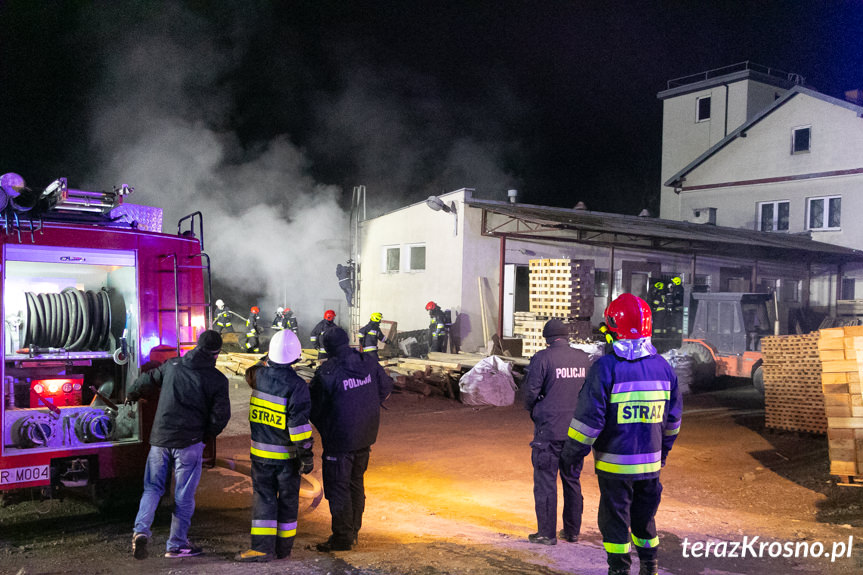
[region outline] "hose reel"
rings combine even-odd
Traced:
[[[37,294],[25,291],[26,309],[23,336],[23,347],[33,346],[61,348],[67,351],[106,350],[111,342],[111,306],[107,290],[86,291],[68,287],[57,293],[47,293]]]

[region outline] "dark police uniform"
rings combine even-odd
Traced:
[[[524,401],[535,426],[534,438],[531,443],[534,472],[534,496],[538,528],[537,535],[552,540],[556,538],[557,487],[556,480],[559,471],[563,489],[563,530],[568,537],[575,538],[580,532],[583,503],[580,482],[581,464],[574,468],[568,468],[560,464],[560,455],[566,440],[570,422],[577,406],[579,393],[592,360],[586,352],[570,347],[567,338],[553,339],[548,348],[535,354],[531,360],[524,386]]]
[[[290,366],[269,362],[267,366],[258,370],[250,401],[251,451],[250,455],[254,496],[251,533],[252,549],[281,559],[290,555],[296,533],[298,509],[301,465],[308,465],[310,471],[312,462],[312,431],[309,416],[311,406],[308,385]]]
[[[332,535],[327,543],[319,545],[319,550],[348,550],[356,540],[361,527],[365,501],[363,477],[368,465],[371,444],[375,443],[379,427],[380,405],[392,391],[393,381],[373,358],[361,354],[348,346],[346,333],[340,328],[334,328],[325,338],[336,332],[343,342],[337,347],[328,346],[331,358],[318,368],[310,384],[312,402],[311,421],[320,433],[323,448],[322,469],[324,492],[329,504],[332,518]]]
[[[379,322],[373,322],[371,321],[359,330],[360,342],[360,348],[363,353],[372,357],[377,361],[378,359],[378,342],[387,342],[386,337],[381,330]]]
[[[603,356],[592,367],[580,394],[577,408],[568,433],[570,438],[562,455],[565,461],[582,458],[593,448],[596,472],[601,492],[598,521],[611,572],[628,573],[631,564],[630,549],[633,543],[643,566],[648,562],[655,562],[658,542],[654,518],[659,505],[662,488],[659,479],[660,469],[677,436],[681,424],[682,402],[675,373],[666,361],[653,350],[653,354],[628,360],[615,353]]]

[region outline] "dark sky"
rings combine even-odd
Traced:
[[[391,207],[462,187],[476,187],[482,196],[505,199],[507,188],[517,187],[524,202],[570,207],[581,199],[592,209],[634,214],[646,206],[658,211],[662,103],[656,97],[670,79],[748,60],[803,75],[811,87],[833,96],[863,85],[863,3],[856,1],[648,2],[526,1],[462,2],[401,0],[370,2],[334,0],[256,2],[249,0],[162,2],[104,2],[15,0],[0,3],[0,114],[5,128],[0,143],[0,172],[20,172],[32,187],[42,187],[58,176],[66,176],[74,187],[104,188],[128,177],[118,149],[134,139],[152,118],[180,120],[231,140],[218,166],[242,166],[257,160],[274,140],[286,140],[296,152],[297,170],[317,183],[341,187],[349,198],[352,185],[366,184],[372,206]]]

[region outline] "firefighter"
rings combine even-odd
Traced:
[[[544,326],[542,334],[549,347],[536,353],[531,359],[524,385],[524,402],[536,429],[531,443],[534,474],[534,496],[538,530],[527,538],[532,543],[555,545],[558,537],[569,542],[576,542],[580,532],[583,504],[580,482],[581,463],[568,467],[561,465],[560,455],[567,438],[567,432],[591,360],[589,354],[569,346],[569,329],[560,319],[551,319]],[[559,471],[563,488],[563,530],[556,532],[557,514],[557,476]]]
[[[447,352],[447,325],[445,312],[433,301],[429,301],[425,309],[429,312],[430,318],[429,330],[430,352]]]
[[[336,315],[333,310],[326,310],[322,319],[313,329],[310,336],[310,339],[313,346],[318,352],[318,359],[323,360],[327,358],[327,353],[323,343],[322,335],[328,330],[335,327],[334,320]]]
[[[251,432],[251,473],[254,496],[252,509],[251,548],[239,554],[235,559],[245,562],[261,562],[287,558],[291,553],[297,528],[300,476],[313,471],[312,432],[309,416],[311,406],[308,385],[291,367],[301,356],[301,344],[291,330],[283,329],[274,335],[271,341],[265,366],[256,371],[251,395],[249,416]]]
[[[285,307],[284,312],[288,328],[296,335],[298,335],[298,321],[296,317],[292,311],[290,307]]]
[[[339,285],[345,295],[348,307],[352,307],[353,305],[352,301],[354,288],[354,272],[355,268],[354,263],[350,258],[346,263],[346,265],[338,264],[336,270],[336,274],[339,281]]]
[[[231,312],[222,299],[217,299],[215,303],[217,314],[212,329],[220,333],[226,332],[230,333],[233,332]]]
[[[276,331],[280,331],[287,328],[287,319],[285,315],[285,308],[280,306],[276,309],[276,314],[272,322],[271,328]]]
[[[666,333],[679,337],[682,332],[683,309],[684,297],[684,289],[682,283],[682,278],[675,276],[667,284],[665,298],[667,318],[666,319]]]
[[[592,447],[600,492],[598,520],[609,567],[609,575],[628,575],[631,564],[630,549],[634,543],[640,562],[640,575],[655,575],[657,571],[657,547],[659,542],[654,518],[660,501],[660,472],[681,426],[682,403],[675,372],[651,343],[652,318],[650,309],[645,301],[629,293],[624,293],[610,303],[604,312],[606,323],[616,337],[612,353],[599,358],[588,372],[568,434],[569,438],[562,453],[564,464],[576,469]]]
[[[349,346],[347,333],[337,325],[323,335],[324,345],[331,359],[320,365],[310,383],[310,392],[312,401],[311,420],[320,434],[323,448],[322,469],[324,493],[330,506],[332,536],[315,547],[322,552],[350,550],[357,542],[365,505],[364,474],[368,465],[371,445],[376,442],[380,417],[380,407],[392,391],[393,381],[380,365],[369,356],[361,354]]]
[[[250,314],[246,321],[246,337],[244,345],[246,351],[250,353],[256,353],[260,352],[260,341],[259,336],[261,331],[258,325],[258,322],[260,310],[257,306],[252,306],[250,310]]]
[[[371,314],[369,322],[359,330],[360,346],[361,352],[372,357],[375,361],[379,361],[378,352],[378,341],[386,343],[387,339],[385,335],[382,331],[380,325],[382,318],[382,313],[376,312]]]
[[[666,283],[660,280],[656,280],[650,287],[648,291],[648,299],[652,311],[653,321],[653,336],[661,337],[665,334],[667,306],[666,301]]]

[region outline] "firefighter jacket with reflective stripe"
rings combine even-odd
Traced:
[[[430,317],[429,331],[430,341],[446,335],[446,317],[444,311],[438,307],[436,307],[429,311]]]
[[[214,322],[216,326],[223,327],[232,327],[231,311],[225,306],[221,308],[217,308],[218,313]]]
[[[275,330],[281,330],[287,328],[287,319],[285,315],[277,313],[274,318],[271,327]]]
[[[249,416],[251,432],[251,459],[266,463],[276,464],[304,455],[310,455],[313,442],[309,415],[311,406],[308,384],[289,366],[269,362],[267,366],[260,369],[256,372],[255,387],[251,393]]]
[[[380,406],[392,391],[393,381],[376,360],[368,355],[363,355],[346,345],[339,348],[317,370],[310,384],[312,403],[311,420],[320,433],[324,453],[345,453],[369,447],[375,443],[379,426]]]
[[[387,341],[385,336],[381,330],[379,322],[371,322],[371,321],[359,330],[361,351],[366,352],[378,350],[378,341],[385,343]]]
[[[583,351],[570,347],[567,338],[563,337],[552,340],[550,346],[532,356],[523,388],[525,407],[529,410],[535,427],[534,442],[563,441],[567,439],[567,431],[578,401],[579,393],[584,383],[587,371],[591,363],[590,356]]]
[[[591,368],[579,397],[577,407],[569,429],[570,446],[583,456],[593,447],[597,474],[615,478],[636,480],[658,477],[661,466],[670,450],[680,428],[682,411],[682,402],[676,375],[666,360],[657,354],[650,355],[634,360],[626,360],[613,353],[600,358]]]
[[[320,350],[324,349],[322,338],[323,334],[329,329],[335,326],[334,322],[323,319],[312,329],[310,336],[310,340],[314,348]]]

